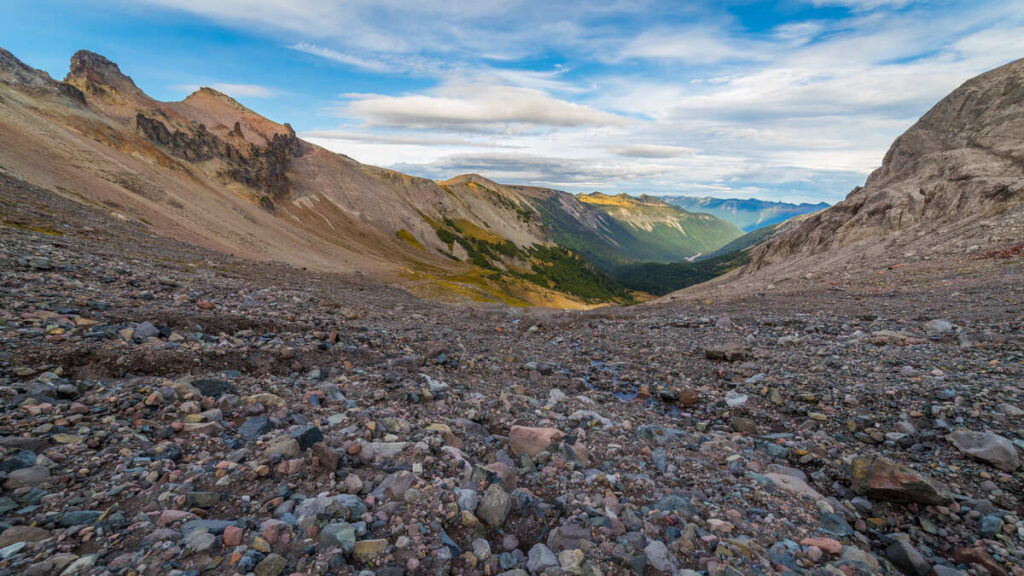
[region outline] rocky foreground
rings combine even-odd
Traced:
[[[1022,254],[1013,248],[946,266],[884,269],[844,284],[815,283],[802,294],[722,302],[707,301],[574,313],[432,304],[360,279],[248,263],[151,236],[142,225],[122,221],[4,177],[0,182],[0,402],[0,574],[379,574],[846,574],[1024,574],[1024,336]]]

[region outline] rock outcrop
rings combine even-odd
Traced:
[[[69,72],[65,79],[66,82],[77,87],[87,94],[96,94],[105,95],[116,93],[128,98],[145,98],[144,94],[129,76],[123,74],[117,64],[98,54],[85,50],[77,51],[72,57]]]

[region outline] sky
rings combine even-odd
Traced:
[[[213,86],[274,121],[289,122],[304,139],[363,162],[437,179],[475,172],[504,183],[532,184],[579,192],[707,195],[801,202],[838,202],[879,164],[891,142],[940,99],[970,77],[1024,56],[1024,0],[778,0],[774,1],[522,0],[4,0],[0,5],[1,45],[29,64],[62,79],[72,53],[86,48],[112,59],[145,91],[160,100],[179,100],[200,86]]]

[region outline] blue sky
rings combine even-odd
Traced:
[[[1,45],[29,64],[63,78],[71,53],[84,47],[109,57],[154,98],[177,101],[202,84],[218,88],[271,119],[291,123],[304,138],[359,160],[437,179],[473,171],[503,182],[545,185],[577,192],[688,194],[804,201],[837,201],[879,164],[889,144],[935,102],[971,76],[1024,56],[1024,0],[815,0],[668,2],[636,0],[544,1],[522,0],[260,0],[151,0],[111,1],[7,0],[0,5],[4,31]]]

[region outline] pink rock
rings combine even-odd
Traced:
[[[269,520],[263,523],[261,533],[262,537],[269,543],[272,545],[277,542],[280,534],[281,521],[275,520]]]
[[[509,443],[511,451],[516,455],[525,453],[530,456],[534,456],[546,450],[551,443],[559,441],[563,438],[564,434],[559,430],[555,428],[539,428],[519,426],[512,426],[509,435]]]
[[[187,511],[179,510],[169,509],[161,512],[159,518],[158,516],[157,524],[161,526],[166,526],[180,520],[186,519],[195,518],[195,515]]]
[[[800,544],[804,546],[814,546],[832,555],[838,555],[842,549],[842,544],[838,541],[834,539],[825,537],[809,537],[801,540]]]
[[[243,530],[236,526],[229,526],[224,529],[223,538],[223,543],[225,547],[233,547],[238,546],[242,543]]]

